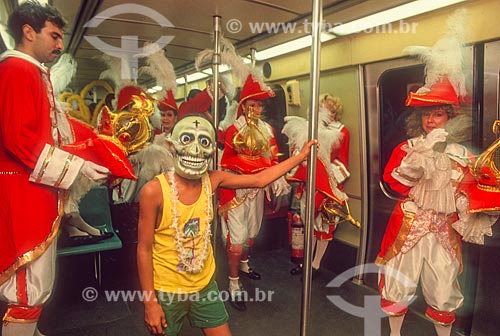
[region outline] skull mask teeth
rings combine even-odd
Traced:
[[[215,149],[215,132],[213,127],[209,121],[202,117],[194,116],[189,116],[178,121],[172,131],[171,140],[174,145],[176,153],[174,160],[174,168],[177,174],[188,179],[199,179],[207,171]]]

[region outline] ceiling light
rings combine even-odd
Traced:
[[[189,74],[187,76],[187,81],[190,82],[196,81],[210,76],[210,75],[203,72],[195,72],[197,73]]]
[[[38,0],[38,4],[39,3],[42,5],[48,4],[49,1],[47,0]],[[29,0],[18,0],[18,5],[19,5]]]
[[[346,35],[361,32],[361,31],[372,32],[374,27],[381,27],[380,32],[402,32],[402,29],[407,27],[410,25],[402,27],[400,22],[399,27],[393,27],[392,25],[384,26],[385,25],[427,12],[465,1],[467,0],[417,0],[391,9],[380,12],[343,24],[334,27],[329,30],[329,32],[339,35]]]
[[[255,52],[255,56],[256,60],[261,61],[302,49],[312,46],[312,39],[311,35],[308,35],[267,49]],[[335,36],[326,33],[322,33],[320,38],[321,42],[325,42],[331,40],[335,38]]]

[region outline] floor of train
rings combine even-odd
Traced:
[[[143,306],[139,300],[106,300],[106,292],[117,290],[133,291],[139,288],[135,263],[135,244],[125,244],[122,250],[102,252],[102,284],[100,288],[93,277],[93,255],[84,255],[58,258],[58,277],[54,294],[43,313],[39,325],[41,331],[49,336],[119,335],[136,336],[149,335],[143,323]],[[302,281],[300,276],[292,276],[289,272],[292,266],[288,249],[257,251],[252,257],[251,263],[262,275],[262,280],[256,281],[241,277],[244,286],[253,301],[247,304],[247,310],[243,312],[235,310],[227,301],[226,305],[229,315],[229,324],[233,335],[248,336],[265,334],[269,336],[290,335],[300,335]],[[328,296],[339,296],[352,305],[363,307],[367,297],[377,295],[373,290],[347,282],[337,288],[326,286],[336,275],[323,268],[312,284],[309,335],[389,335],[387,318],[381,319],[380,326],[372,325],[372,331],[365,332],[363,319],[353,316],[337,307],[329,300]],[[403,336],[434,335],[432,324],[420,316],[410,313],[406,318],[403,328]],[[219,243],[216,255],[218,266],[216,278],[222,291],[227,288],[227,268],[222,248]],[[99,288],[97,299],[91,302],[84,301],[82,293],[88,294],[89,287]],[[202,335],[201,331],[190,327],[186,320],[181,335],[188,336]]]

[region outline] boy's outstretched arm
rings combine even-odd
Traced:
[[[213,190],[219,187],[231,189],[248,188],[262,188],[279,178],[281,176],[285,174],[303,161],[306,160],[310,152],[311,146],[317,144],[317,140],[311,140],[305,144],[299,153],[278,164],[265,169],[255,174],[235,174],[223,171],[214,171],[210,172]]]

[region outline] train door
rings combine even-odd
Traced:
[[[363,72],[366,104],[367,158],[368,163],[366,175],[368,190],[368,195],[365,206],[368,210],[366,237],[366,258],[363,262],[372,263],[376,258],[389,216],[395,204],[395,199],[380,182],[383,170],[393,148],[405,138],[404,127],[404,117],[406,92],[413,86],[423,84],[423,66],[412,60],[404,59],[399,59],[364,65]],[[365,274],[364,282],[371,287],[377,288],[377,274]]]
[[[498,271],[500,268],[500,224],[497,222],[493,228],[493,237],[485,237],[485,245],[478,248],[479,252],[479,261],[477,267],[477,290],[475,304],[474,302],[472,328],[473,334],[484,335],[498,335],[500,328],[500,307],[498,304],[500,289],[500,275]],[[486,148],[499,137],[491,131],[494,120],[500,119],[500,41],[484,43],[484,69],[482,107],[482,116],[480,125],[482,126],[482,141],[481,148]],[[494,159],[497,167],[500,167],[500,159],[497,155]]]
[[[286,137],[281,133],[284,123],[284,118],[287,114],[286,97],[285,92],[282,86],[277,84],[273,84],[269,87],[275,92],[275,97],[268,99],[264,102],[265,106],[264,105],[263,119],[267,122],[273,127],[279,150],[281,154],[280,161],[286,160],[289,156],[289,150]]]

